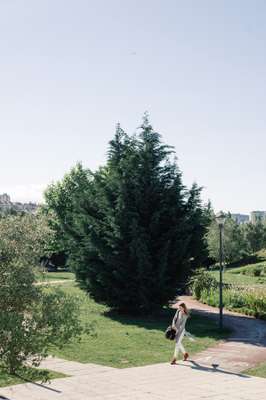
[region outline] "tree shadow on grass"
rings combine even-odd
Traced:
[[[251,344],[266,350],[266,321],[247,316],[240,314],[223,314],[224,329],[221,331],[219,328],[219,313],[202,309],[191,309],[191,318],[189,318],[186,327],[186,329],[197,337],[208,337],[218,340],[230,338],[230,341],[246,344]],[[165,331],[167,327],[171,324],[175,311],[170,308],[163,308],[155,314],[135,316],[131,316],[119,313],[115,311],[107,311],[104,315],[125,325],[135,325],[150,330],[154,330]]]
[[[142,315],[138,316],[121,314],[115,311],[108,311],[103,314],[107,317],[118,322],[124,325],[130,325],[140,327],[149,330],[155,330],[159,331],[164,332],[171,323],[176,310],[165,308],[155,314],[147,315],[148,316]],[[208,317],[202,318],[202,316],[192,313],[191,314],[191,318],[189,318],[187,322],[186,329],[194,335],[198,337],[207,337],[218,340],[225,339],[232,333],[231,329],[225,328],[221,331],[220,331],[217,323]]]

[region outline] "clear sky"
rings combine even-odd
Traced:
[[[0,86],[0,144],[1,148],[0,167],[0,192],[8,191],[14,200],[41,200],[41,193],[48,183],[60,179],[78,160],[93,170],[104,163],[108,142],[112,137],[118,120],[128,133],[133,133],[140,123],[144,110],[148,111],[154,128],[161,133],[165,142],[175,146],[185,185],[190,186],[194,180],[204,187],[203,199],[212,201],[214,208],[248,213],[256,209],[266,209],[265,157],[266,141],[266,2],[262,0],[134,0],[0,0],[0,49],[1,63]]]

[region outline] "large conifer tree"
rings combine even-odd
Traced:
[[[70,260],[80,284],[98,301],[125,312],[147,312],[161,306],[176,295],[178,287],[183,284],[190,271],[192,257],[199,262],[206,254],[206,245],[204,238],[206,231],[206,219],[200,199],[200,189],[195,184],[189,192],[182,183],[181,175],[174,157],[174,150],[169,146],[162,144],[160,135],[154,131],[145,116],[139,133],[131,138],[118,126],[114,137],[109,146],[107,165],[93,174],[87,172],[87,184],[83,186],[83,190],[72,190],[71,213],[63,218],[68,230],[67,235],[69,240]],[[63,186],[50,188],[47,193],[47,200],[54,197],[50,192],[61,190]],[[71,227],[67,224],[68,219]]]

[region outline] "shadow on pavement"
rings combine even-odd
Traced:
[[[187,360],[193,365],[185,364],[175,364],[179,367],[182,366],[184,367],[188,367],[192,369],[195,369],[207,372],[215,373],[219,373],[236,376],[243,378],[250,378],[250,376],[239,373],[235,373],[230,371],[228,371],[221,369],[217,368],[220,366],[217,364],[213,364],[212,367],[208,367],[200,364],[195,361],[191,360]]]
[[[45,385],[45,384],[32,381],[23,377],[19,375],[16,375],[25,382],[26,382],[39,387],[50,391],[58,393],[63,393],[59,390],[57,390]],[[0,399],[1,400],[1,396]]]

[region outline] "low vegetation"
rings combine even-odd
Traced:
[[[266,292],[264,289],[239,287],[235,286],[224,288],[223,293],[223,303],[225,307],[229,310],[235,311],[244,314],[252,316],[256,318],[266,319]],[[204,289],[201,293],[200,300],[205,303],[209,304],[209,305],[218,307],[219,303],[219,293],[218,289]]]
[[[245,374],[254,376],[264,378],[266,378],[266,363],[262,363],[253,368],[249,369],[243,372],[245,373]]]
[[[235,269],[232,269],[231,268],[230,273],[236,274],[240,274],[248,276],[257,277],[258,277],[262,276],[266,278],[266,262],[260,262],[262,263],[258,263],[249,265]]]
[[[223,304],[227,309],[253,316],[257,318],[266,319],[266,287],[261,283],[254,286],[254,279],[259,279],[256,277],[248,276],[247,272],[251,274],[255,269],[255,266],[246,266],[245,269],[246,273],[244,276],[240,271],[237,275],[237,270],[243,271],[243,268],[234,269],[232,272],[227,271],[224,275]],[[208,272],[205,270],[199,270],[190,281],[190,287],[194,296],[199,300],[212,306],[219,306],[218,272],[212,273]],[[245,277],[245,284],[242,283]],[[258,265],[256,268],[261,268]],[[251,283],[252,280],[253,286]]]

